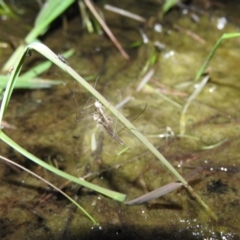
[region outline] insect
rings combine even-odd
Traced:
[[[123,145],[124,145],[123,141],[115,134],[113,129],[111,125],[112,125],[113,122],[111,118],[110,118],[105,115],[103,107],[101,103],[97,100],[96,100],[94,104],[95,106],[95,111],[93,114],[93,120],[111,137],[120,144]]]
[[[94,104],[95,108],[95,111],[99,112],[99,113],[105,122],[110,123],[112,123],[112,119],[111,121],[110,118],[107,118],[104,112],[104,108],[101,103],[97,100],[96,100]]]
[[[28,49],[26,53],[27,58],[28,57],[32,56],[32,52],[31,49]]]
[[[65,57],[60,54],[57,55],[59,60],[60,60],[64,63],[68,65],[68,62]]]
[[[124,145],[123,141],[116,135],[112,127],[113,121],[112,119],[106,116],[104,112],[104,108],[102,104],[96,99],[95,98],[95,103],[92,105],[83,108],[85,109],[90,107],[94,105],[95,109],[93,115],[93,119],[97,124],[99,126],[111,137],[120,144],[123,145]],[[65,81],[63,81],[65,85],[69,88],[70,92],[73,94],[73,98],[75,105],[79,106],[74,96],[74,94],[70,88],[68,86]],[[78,117],[76,116],[77,121],[79,121]],[[59,53],[58,57],[61,56]]]

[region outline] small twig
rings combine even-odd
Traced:
[[[88,7],[92,13],[98,21],[99,23],[102,27],[108,36],[120,52],[123,56],[124,58],[128,59],[130,58],[121,45],[115,37],[104,21],[97,12],[93,6],[93,5],[90,0],[85,0],[85,3]]]
[[[175,96],[184,97],[188,96],[188,94],[184,92],[179,91],[172,89],[169,88],[163,84],[154,79],[151,79],[150,82],[151,82],[158,86],[160,88],[156,88],[156,91],[160,92],[167,95],[171,95]]]
[[[107,10],[111,11],[115,13],[117,13],[123,16],[136,20],[142,22],[146,22],[146,19],[136,14],[130,12],[123,9],[112,6],[108,4],[106,4],[105,3],[104,8]]]
[[[134,99],[134,97],[130,96],[128,96],[126,97],[116,105],[115,106],[116,109],[118,109],[124,106],[125,104]]]
[[[178,30],[179,31],[184,32],[184,33],[192,38],[197,41],[201,43],[202,44],[206,44],[206,41],[201,37],[195,33],[189,30],[179,26],[180,25],[174,24],[174,28]]]
[[[38,175],[22,166],[12,161],[11,160],[0,155],[0,158],[4,160],[4,161],[16,166],[21,169],[27,172],[38,179],[42,181],[53,188],[57,191],[61,193],[63,195],[69,200],[73,203],[86,214],[86,215],[93,223],[97,224],[97,223],[84,209],[71,198],[66,194],[54,185]]]
[[[16,127],[13,125],[12,125],[5,121],[2,121],[1,128],[2,130],[3,128],[16,130]]]
[[[173,191],[182,186],[182,183],[180,182],[173,182],[147,193],[139,197],[127,202],[125,202],[125,204],[130,205],[139,204],[150,201],[151,200],[161,197]]]
[[[49,199],[53,196],[53,193],[50,193],[46,195],[45,196],[40,198],[38,202],[41,204],[48,200]],[[72,182],[68,181],[66,182],[57,189],[60,189],[61,190],[67,186]]]
[[[147,72],[147,73],[143,78],[138,86],[136,90],[138,92],[145,86],[152,77],[153,76],[155,72],[154,69],[151,69],[151,70]]]

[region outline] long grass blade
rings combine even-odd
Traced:
[[[206,84],[209,78],[209,76],[206,76],[196,88],[187,100],[187,101],[184,107],[183,108],[180,119],[180,135],[184,135],[185,134],[186,124],[186,114],[187,110],[192,102],[202,90]]]
[[[199,70],[196,76],[194,82],[195,80],[195,82],[199,80],[199,79],[202,75],[206,68],[209,63],[214,55],[214,54],[222,41],[222,40],[227,39],[238,37],[240,37],[240,33],[228,33],[226,34],[226,33],[224,34],[219,38],[211,51],[207,57],[205,61]]]
[[[118,201],[123,201],[126,197],[126,195],[110,190],[104,188],[91,183],[86,181],[82,179],[77,178],[54,167],[41,160],[35,156],[25,150],[12,140],[5,134],[1,131],[0,132],[0,138],[6,143],[14,149],[21,153],[23,155],[37,164],[50,171],[64,178],[81,185],[85,187],[93,190],[102,194]]]

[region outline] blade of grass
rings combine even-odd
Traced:
[[[19,19],[19,18],[8,6],[3,0],[0,0],[0,15],[8,15],[6,16],[11,17],[15,19]]]
[[[48,61],[46,61],[32,68],[26,72],[22,74],[21,73],[21,77],[20,75],[19,78],[26,79],[28,80],[37,76],[49,69],[52,65],[52,62]],[[18,80],[19,82],[19,79]]]
[[[112,6],[108,4],[105,4],[104,7],[105,9],[121,15],[141,22],[146,22],[146,19],[138,15],[133,13],[117,7]]]
[[[45,61],[27,71],[20,76],[19,77],[14,88],[24,88],[33,89],[44,88],[48,88],[54,85],[62,84],[62,81],[58,81],[54,80],[37,78],[35,77],[46,71],[52,66],[52,62],[50,61]],[[5,75],[0,75],[0,88],[5,88],[7,84],[8,80],[9,77]],[[73,48],[61,54],[66,58],[69,58],[74,52]]]
[[[52,62],[50,61],[46,61],[42,63],[41,63],[27,71],[27,72],[22,74],[19,78],[27,78],[25,79],[31,80],[29,79],[34,78],[39,75],[46,71],[52,66]],[[61,54],[64,58],[68,58],[72,56],[74,52],[74,49],[71,49]],[[19,81],[21,79],[18,79],[18,80]]]
[[[32,79],[24,79],[26,78],[21,76],[16,83],[14,87],[14,88],[19,89],[33,89],[48,88],[53,87],[51,86],[62,84],[62,81],[53,80],[47,79],[36,78]],[[8,82],[8,76],[4,76],[0,75],[0,88],[6,88],[6,86]]]
[[[199,70],[196,76],[194,82],[195,80],[195,82],[199,80],[199,79],[202,75],[206,68],[213,56],[219,46],[222,41],[222,40],[227,39],[235,38],[236,37],[240,37],[240,33],[226,33],[224,34],[219,38],[211,51],[207,57],[205,61]]]
[[[68,0],[62,1],[50,0],[52,1],[47,1],[42,8],[35,21],[34,27],[26,37],[24,41],[27,45],[37,39],[40,35],[44,34],[52,22],[62,13],[76,0]],[[24,49],[25,45],[23,44],[18,47],[10,58],[3,67],[2,70],[4,72],[8,71],[8,70],[15,62],[18,57],[19,53]]]
[[[21,70],[24,60],[26,56],[26,54],[28,50],[29,49],[25,47],[26,48],[19,52],[17,60],[15,66],[14,66],[9,78],[9,80],[7,84],[2,102],[0,112],[0,124],[1,124],[4,113],[8,105],[13,89],[17,78]]]
[[[156,93],[160,97],[171,104],[178,108],[182,108],[182,105],[173,100],[164,94],[158,91],[154,88],[148,84],[146,84],[144,91],[150,93]]]
[[[12,140],[5,134],[1,131],[0,132],[0,139],[1,139],[10,146],[14,149],[19,152],[23,155],[37,164],[50,171],[64,178],[81,185],[85,187],[100,193],[102,194],[118,201],[124,201],[126,195],[110,190],[104,188],[75,177],[56,168],[48,164],[25,150]]]
[[[35,21],[34,27],[28,35],[26,36],[25,41],[27,44],[33,41],[40,35],[44,34],[46,30],[49,26],[53,20],[54,20],[68,8],[71,4],[75,2],[75,0],[58,1],[52,0],[51,1],[47,1],[44,5]]]
[[[192,102],[202,90],[203,88],[206,84],[209,78],[209,76],[206,76],[202,81],[196,88],[187,100],[187,101],[181,113],[180,122],[180,135],[184,135],[185,134],[186,124],[186,114],[187,110]]]
[[[139,84],[136,90],[138,92],[148,83],[153,76],[155,72],[155,71],[153,68],[149,70],[142,79]]]
[[[180,2],[180,0],[166,0],[163,6],[162,7],[162,11],[164,14],[170,10],[173,6]]]
[[[224,143],[229,139],[225,138],[220,141],[212,145],[207,146],[203,146],[202,149],[207,150],[213,149],[217,147],[218,147]]]
[[[87,13],[85,5],[82,0],[78,0],[78,3],[80,10],[82,18],[83,24],[87,29],[89,33],[93,33],[94,32],[94,28],[92,22],[90,20],[88,13]]]
[[[31,171],[24,167],[18,164],[11,160],[0,155],[0,158],[6,162],[7,162],[15,166],[16,166],[21,169],[42,181],[53,188],[54,189],[59,192],[63,195],[70,201],[80,209],[94,224],[98,224],[92,216],[83,208],[75,201],[61,190],[54,185],[52,184],[48,181]]]
[[[146,73],[150,68],[152,66],[156,63],[158,56],[158,54],[156,50],[155,52],[155,48],[153,52],[151,55],[147,60],[145,64],[140,72],[140,74],[138,75],[143,76],[145,73],[146,75]]]

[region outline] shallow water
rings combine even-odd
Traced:
[[[65,198],[57,194],[40,204],[39,200],[51,190],[43,183],[22,172],[17,174],[1,161],[0,228],[1,239],[41,239],[114,239],[198,239],[239,239],[239,179],[240,175],[239,148],[239,102],[240,90],[238,80],[240,75],[238,50],[240,45],[240,38],[223,41],[209,65],[210,79],[200,94],[190,106],[186,115],[186,137],[179,137],[179,125],[182,107],[194,89],[192,85],[186,86],[194,77],[218,38],[224,33],[237,32],[239,28],[238,12],[240,7],[240,3],[213,2],[193,1],[190,9],[175,8],[162,19],[159,17],[160,5],[153,1],[123,1],[120,6],[119,1],[111,1],[111,4],[131,11],[149,19],[146,25],[103,10],[107,23],[130,56],[131,60],[125,60],[115,48],[105,35],[89,34],[82,30],[80,17],[72,9],[67,31],[62,29],[60,22],[43,39],[43,43],[58,53],[70,48],[76,49],[75,53],[67,62],[83,77],[93,77],[92,86],[99,75],[96,88],[114,105],[129,95],[135,98],[119,110],[130,120],[143,111],[147,102],[147,108],[133,123],[184,176],[194,171],[194,177],[190,184],[215,213],[218,217],[218,221],[214,221],[184,189],[142,205],[127,206],[70,183],[64,190],[75,199],[99,222],[101,226],[92,226],[91,222]],[[63,85],[46,90],[24,91],[15,91],[5,116],[4,120],[15,126],[16,130],[5,128],[5,132],[23,147],[46,162],[53,164],[60,169],[79,177],[91,174],[87,180],[110,189],[127,194],[128,201],[176,180],[143,145],[125,129],[118,134],[129,149],[123,155],[117,155],[124,148],[99,130],[91,120],[91,108],[83,112],[81,122],[75,121],[79,111],[93,102],[90,95],[54,65],[46,74],[45,78],[64,79],[73,92],[78,105],[72,101],[72,94],[67,87]],[[60,187],[65,181],[29,161],[1,142],[1,154],[21,164],[45,178]],[[136,89],[144,75],[140,73],[153,52],[158,58],[153,68],[155,72],[148,86],[137,93]],[[149,43],[136,48],[130,48],[131,43],[142,40],[139,28],[149,37]],[[94,154],[91,150],[90,143],[93,131],[96,135],[99,143],[98,151]],[[11,48],[1,50],[1,64],[11,55]],[[167,125],[174,132],[174,136],[160,139],[159,134],[165,134]],[[4,23],[4,32],[8,33],[9,26],[15,26],[16,22],[8,18]],[[180,107],[172,104],[162,98],[158,93],[163,93],[178,103]],[[20,22],[25,26],[34,19],[36,13],[32,12],[26,19],[26,23]],[[29,65],[34,64],[40,56],[34,53],[28,61]],[[226,25],[220,31],[219,22],[225,16],[227,20]],[[25,33],[14,32],[20,39],[27,34],[27,29],[23,28]],[[154,41],[166,46],[160,50],[154,47]],[[193,13],[199,17],[199,22],[193,22],[192,17]],[[122,129],[121,123],[116,123],[116,132]],[[23,5],[29,13],[29,5]],[[102,9],[102,2],[96,4]],[[223,140],[222,144],[212,147]]]

